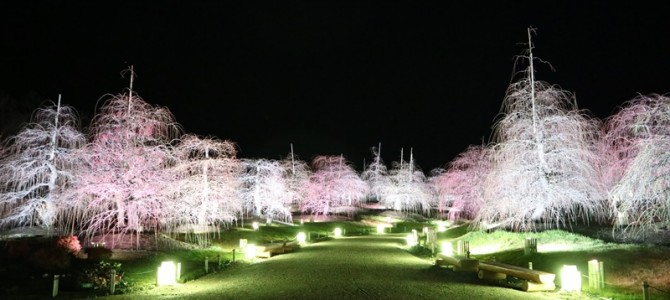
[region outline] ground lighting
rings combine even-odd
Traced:
[[[442,242],[441,247],[441,253],[444,255],[449,256],[453,256],[453,247],[451,242],[450,242],[444,241],[446,242]]]
[[[296,237],[297,242],[300,244],[304,244],[306,241],[306,234],[303,232],[299,232]]]
[[[176,265],[173,261],[163,261],[158,268],[157,273],[157,286],[173,285],[177,284],[176,283],[176,279],[178,276],[178,269]]]
[[[569,292],[581,292],[581,274],[575,265],[564,265],[561,271],[561,290]]]
[[[247,244],[245,251],[245,258],[248,259],[252,259],[256,257],[257,249],[255,244]]]
[[[253,230],[258,230],[259,228],[259,223],[255,221],[252,223],[252,226]]]
[[[385,231],[385,226],[380,224],[381,225],[377,225],[377,233],[379,234],[383,234]]]
[[[339,238],[342,237],[342,229],[338,227],[334,229],[334,236],[335,238]]]

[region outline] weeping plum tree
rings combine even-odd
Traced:
[[[48,228],[52,227],[63,212],[63,200],[74,181],[73,170],[79,163],[79,157],[73,152],[85,144],[85,137],[79,130],[79,122],[75,109],[69,106],[61,106],[60,95],[57,104],[36,110],[30,123],[14,136],[8,139],[5,153],[0,162],[0,210],[2,214],[1,225],[29,226],[36,225]]]
[[[437,194],[438,211],[441,212],[448,210],[449,220],[457,220],[462,218],[469,219],[474,219],[482,205],[483,201],[482,193],[483,195],[482,184],[484,179],[490,170],[491,166],[490,149],[483,145],[479,146],[470,146],[450,163],[447,170],[439,169],[433,171],[434,175],[429,180],[435,189]]]
[[[90,128],[91,140],[81,153],[87,163],[87,168],[80,171],[78,175],[79,180],[78,193],[87,199],[84,206],[77,202],[71,205],[76,209],[86,227],[86,231],[91,234],[113,230],[118,232],[135,231],[158,226],[158,221],[162,218],[167,197],[162,191],[172,180],[166,169],[173,164],[168,144],[182,132],[168,108],[155,107],[147,103],[132,91],[132,73],[131,84],[127,92],[112,96],[104,102],[93,119]]]
[[[618,217],[618,226],[614,229],[628,230],[635,235],[639,235],[644,231],[670,222],[670,98],[664,96],[653,95],[649,96],[641,96],[629,102],[618,112],[606,121],[606,132],[603,140],[602,155],[606,157],[605,164],[606,183],[610,189],[609,195],[611,211]]]
[[[278,161],[262,159],[248,159],[243,161],[244,171],[241,175],[242,187],[241,192],[245,210],[255,216],[263,216],[269,219],[279,219],[285,221],[291,221],[291,209],[292,197],[282,164]]]
[[[307,185],[306,192],[306,197],[302,204],[301,209],[302,212],[309,212],[316,215],[327,215],[334,211],[343,210],[348,210],[361,203],[365,198],[369,190],[366,182],[361,179],[353,168],[342,156],[318,156],[313,159],[312,166],[313,172]]]
[[[282,160],[280,162],[284,170],[284,179],[286,183],[288,196],[290,199],[292,205],[296,205],[298,207],[302,207],[303,200],[306,198],[308,185],[310,178],[310,171],[309,166],[306,162],[299,159],[293,154],[293,147],[291,144],[291,154]]]
[[[493,148],[491,171],[484,181],[484,202],[477,218],[479,224],[499,224],[521,230],[533,230],[535,222],[539,221],[556,226],[574,221],[578,218],[601,217],[604,213],[602,202],[604,196],[595,148],[597,137],[598,122],[578,110],[571,94],[547,83],[534,81],[532,46],[528,58],[530,65],[524,78],[510,85],[502,105],[503,117],[494,126],[494,138],[496,143]],[[530,29],[528,35],[530,44]]]
[[[425,214],[429,214],[435,199],[435,195],[424,174],[419,167],[415,164],[412,151],[410,154],[410,162],[404,162],[401,150],[401,158],[399,162],[394,162],[393,167],[389,172],[387,181],[383,185],[381,189],[381,194],[380,203],[386,207],[399,211],[410,212],[419,212]]]
[[[380,153],[381,149],[381,143],[378,148],[372,148],[373,156],[373,161],[366,168],[363,172],[361,178],[367,182],[370,188],[370,194],[375,200],[379,201],[384,193],[385,189],[390,186],[391,183],[388,174],[387,168],[381,159]]]
[[[163,221],[169,231],[184,227],[197,233],[211,231],[209,226],[215,226],[214,231],[218,230],[219,226],[232,223],[242,211],[242,204],[238,192],[241,185],[238,177],[242,167],[241,163],[236,157],[237,152],[234,143],[226,140],[222,141],[212,138],[202,138],[195,135],[188,134],[181,137],[177,144],[173,149],[174,165],[169,169],[173,182],[165,187],[169,197],[168,203],[163,210]]]

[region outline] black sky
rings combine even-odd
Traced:
[[[364,158],[370,161],[370,148],[382,142],[382,155],[387,164],[399,158],[400,148],[413,149],[418,164],[426,171],[446,164],[469,145],[488,141],[491,128],[513,73],[515,56],[524,52],[527,26],[537,27],[534,54],[551,63],[555,70],[539,65],[536,77],[575,93],[580,106],[602,119],[610,115],[617,107],[638,94],[670,93],[670,51],[668,14],[660,4],[610,4],[617,1],[500,1],[496,4],[481,4],[477,1],[441,1],[436,4],[384,1],[270,1],[266,2],[184,1],[185,5],[169,1],[98,2],[46,1],[12,4],[5,1],[0,6],[0,94],[21,99],[32,93],[52,100],[62,93],[64,102],[75,107],[85,119],[93,115],[96,101],[106,93],[119,94],[128,84],[118,73],[131,64],[138,75],[134,90],[149,103],[168,107],[187,132],[236,141],[242,157],[280,158],[288,154],[291,142],[300,158],[308,161],[316,154],[343,154],[360,169]]]

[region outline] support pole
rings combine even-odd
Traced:
[[[649,289],[649,285],[647,281],[644,281],[643,284],[643,300],[650,300]]]
[[[115,292],[116,280],[116,270],[111,270],[110,281],[110,294],[112,294],[112,296]]]
[[[208,273],[209,261],[208,257],[205,257],[205,273]]]
[[[52,298],[54,298],[58,295],[59,289],[59,279],[60,275],[54,275],[53,280],[52,294]]]

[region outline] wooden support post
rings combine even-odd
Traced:
[[[110,294],[112,294],[112,296],[115,292],[116,280],[116,270],[111,270],[110,281]]]
[[[60,275],[54,275],[53,279],[52,294],[52,298],[54,298],[58,295],[59,289],[59,279]]]
[[[643,284],[643,300],[650,300],[649,289],[649,285],[647,281],[644,281]]]
[[[236,251],[234,248],[232,251],[232,262],[235,262],[236,254],[235,256]]]
[[[600,262],[596,260],[592,260],[588,262],[588,269],[589,287],[595,290],[604,289],[604,266],[603,262]]]
[[[181,264],[182,263],[178,262],[176,268],[176,281],[180,281],[181,279]]]
[[[209,262],[208,257],[205,257],[205,273],[208,273]]]
[[[469,250],[469,242],[467,241],[466,241],[461,240],[457,241],[457,251],[456,255],[460,256],[464,256],[468,258],[469,258],[470,251]]]
[[[526,238],[525,243],[524,251],[524,255],[530,255],[536,253],[537,253],[537,239],[535,238]]]
[[[219,254],[217,254],[217,261],[218,269],[221,269],[222,265],[221,255]]]

